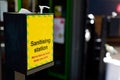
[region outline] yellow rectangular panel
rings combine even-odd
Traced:
[[[27,70],[29,70],[40,66],[50,62],[53,61],[53,15],[49,14],[51,15],[27,15]]]

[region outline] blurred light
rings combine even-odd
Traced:
[[[100,42],[103,41],[99,38],[100,39],[96,39],[96,42]]]
[[[89,30],[87,28],[85,31],[85,39],[87,43],[91,38],[91,34]]]
[[[93,24],[94,24],[94,20],[90,20],[90,23]]]
[[[116,12],[112,12],[112,17],[116,17],[117,15],[117,13]]]
[[[95,19],[94,15],[92,14],[88,14],[88,17],[91,19]]]
[[[1,47],[5,47],[5,43],[1,43],[0,45]]]
[[[116,7],[116,10],[119,14],[120,12],[120,2]]]
[[[0,30],[4,30],[4,27],[2,26],[1,25]]]
[[[108,63],[118,66],[120,66],[120,61],[116,59],[105,57],[104,59],[103,57],[103,61],[106,63]]]

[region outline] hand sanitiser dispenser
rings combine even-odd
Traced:
[[[51,13],[44,13],[43,14],[42,9],[47,6],[42,6],[40,13],[41,14],[34,14],[14,13],[4,13],[4,17],[5,33],[5,42],[6,48],[5,46],[6,52],[6,64],[8,68],[13,70],[18,75],[22,74],[24,75],[24,79],[22,80],[28,80],[25,78],[29,75],[39,71],[45,69],[54,65],[53,56],[53,14]]]

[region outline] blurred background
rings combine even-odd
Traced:
[[[3,13],[6,12],[13,12],[18,13],[21,9],[22,8],[26,9],[34,13],[35,14],[39,14],[40,10],[38,6],[41,5],[49,6],[50,8],[51,9],[46,9],[46,8],[42,11],[45,13],[53,13],[54,15],[54,66],[51,67],[27,76],[26,80],[58,80],[120,80],[120,48],[120,1],[118,0],[0,0],[0,80],[15,80],[14,77],[14,72],[9,72],[6,68],[7,61],[6,56],[7,55],[5,47],[5,37],[4,26],[6,23],[4,22]],[[11,77],[8,79],[7,75]],[[14,37],[14,33],[13,31],[13,35]]]

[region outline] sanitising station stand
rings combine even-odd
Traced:
[[[6,48],[5,46],[6,54],[6,80],[28,80],[28,76],[32,76],[30,75],[33,74],[42,70],[50,67],[54,65],[53,56],[53,14],[51,13],[42,13],[43,8],[50,8],[46,6],[39,6],[41,11],[40,12],[39,14],[29,13],[30,14],[20,13],[14,13],[16,12],[10,13],[4,13],[4,17],[5,35],[5,42]]]

